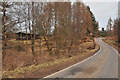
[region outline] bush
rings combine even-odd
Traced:
[[[101,33],[100,36],[105,37],[107,36],[107,34]]]
[[[23,46],[24,45],[16,45],[15,48],[17,51],[25,51],[25,50]]]
[[[89,38],[92,40],[94,40],[94,38],[92,37]]]

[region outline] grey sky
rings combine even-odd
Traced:
[[[98,0],[94,1],[96,0],[84,0],[83,2],[87,5],[89,5],[91,9],[91,10],[94,14],[96,18],[96,19],[99,23],[99,25],[100,29],[99,27],[100,31],[103,26],[106,30],[106,26],[109,18],[111,17],[113,19],[117,18],[118,14],[118,1],[120,0],[103,0],[105,1],[101,0],[102,1]]]

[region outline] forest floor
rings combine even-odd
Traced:
[[[107,37],[104,39],[102,40],[105,42],[116,49],[116,51],[117,49],[120,54],[120,48],[117,46],[120,45],[119,43],[118,45],[117,37],[113,36],[115,37]]]
[[[32,52],[31,54],[31,48],[29,42],[27,42],[27,45],[25,41],[9,41],[9,45],[6,51],[7,53],[5,59],[2,60],[2,77],[5,78],[42,78],[48,75],[63,69],[68,67],[87,58],[91,56],[99,50],[99,45],[91,39],[87,38],[86,40],[78,41],[79,42],[75,44],[77,45],[73,45],[71,49],[68,52],[68,49],[64,48],[63,50],[62,48],[59,54],[52,53],[54,54],[50,55],[49,55],[44,44],[44,42],[42,43],[42,47],[40,50],[38,43],[37,45],[37,40],[36,43],[35,48],[37,64],[34,64]],[[51,43],[53,45],[54,43],[55,42]]]

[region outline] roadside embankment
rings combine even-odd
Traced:
[[[73,52],[69,57],[62,57],[58,59],[53,60],[44,62],[45,63],[37,64],[37,65],[35,64],[28,66],[20,68],[22,67],[19,67],[12,70],[9,70],[3,71],[3,73],[2,77],[5,78],[29,78],[27,77],[32,78],[42,78],[53,73],[61,70],[70,66],[83,60],[93,55],[99,50],[99,46],[96,41],[96,39],[93,40],[95,41],[91,40],[85,41],[85,42],[78,45],[75,47],[79,48],[80,51],[77,53]],[[72,55],[73,54],[75,55]]]

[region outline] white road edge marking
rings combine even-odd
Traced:
[[[107,46],[112,47],[113,50],[114,48],[114,52],[115,50],[118,55],[119,56],[120,56],[119,52],[117,51],[119,50],[117,50],[113,47],[108,44],[102,40],[102,42],[106,44]]]
[[[86,61],[97,55],[101,50],[101,47],[99,43],[97,43],[100,47],[99,51],[97,52],[92,56],[82,61],[70,66],[57,72],[56,72],[45,77],[42,78],[44,79],[45,78],[49,78],[54,75],[61,72],[70,68],[77,65]]]

